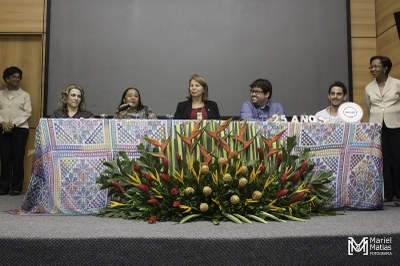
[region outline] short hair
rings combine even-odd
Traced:
[[[130,87],[128,88],[124,91],[121,99],[120,103],[119,107],[120,106],[125,103],[124,100],[126,95],[129,90],[134,90],[138,93],[139,99],[137,109],[138,111],[142,109],[143,109],[143,105],[141,101],[141,97],[140,93],[138,89],[133,87]]]
[[[78,108],[79,111],[85,111],[86,107],[85,99],[84,94],[84,89],[80,86],[74,83],[71,83],[66,86],[61,93],[61,97],[58,104],[60,109],[65,110],[67,109],[67,102],[68,96],[70,92],[72,89],[76,89],[80,91],[81,95],[81,100],[79,105]]]
[[[7,82],[6,79],[7,78],[16,73],[19,73],[20,77],[20,80],[22,80],[22,77],[23,73],[21,69],[17,67],[13,66],[6,68],[3,73],[3,79],[6,83]]]
[[[203,101],[207,101],[208,99],[208,85],[206,79],[202,76],[198,74],[193,74],[189,80],[189,86],[188,90],[189,92],[189,96],[187,96],[187,99],[192,100],[192,97],[190,93],[190,83],[193,79],[194,80],[200,84],[203,87],[204,91],[203,96],[202,94],[202,99]]]
[[[333,82],[330,86],[328,90],[328,94],[329,94],[331,93],[331,89],[334,87],[338,87],[342,88],[343,94],[346,95],[347,95],[347,89],[345,85],[343,85],[345,84],[339,81],[334,81],[336,82]]]
[[[264,93],[264,94],[269,93],[269,95],[268,99],[270,99],[272,96],[272,85],[270,81],[266,79],[258,79],[254,81],[249,85],[251,89],[255,88],[257,87],[262,89]]]
[[[390,72],[392,67],[392,63],[390,59],[388,57],[384,56],[375,55],[377,56],[372,56],[370,59],[370,65],[375,59],[379,59],[380,60],[383,67],[387,67],[388,68],[387,72],[384,73],[388,75]]]

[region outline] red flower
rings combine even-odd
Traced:
[[[170,178],[168,174],[164,174],[163,173],[159,174],[159,175],[167,185],[170,183]]]
[[[307,193],[305,192],[299,192],[301,193],[297,193],[292,196],[289,201],[289,203],[293,203],[298,201]]]
[[[264,159],[264,153],[262,149],[261,148],[257,148],[258,153],[259,157],[259,161],[262,162]]]
[[[179,194],[179,190],[178,189],[174,187],[175,188],[172,188],[170,192],[171,194],[171,195],[175,196]]]
[[[164,172],[167,173],[168,173],[169,166],[169,162],[167,158],[165,156],[163,159]]]
[[[150,224],[152,224],[156,223],[156,217],[155,216],[151,216],[148,220],[149,225]]]
[[[176,156],[177,163],[178,161],[178,166],[181,167],[182,167],[181,162],[182,162],[182,158],[180,154],[178,153],[177,152],[175,156]]]
[[[260,165],[258,169],[259,172],[263,173],[266,169],[267,168],[263,165]]]
[[[140,172],[140,166],[138,165],[134,165],[133,168],[134,171],[136,172]]]
[[[288,189],[284,189],[282,190],[281,190],[277,192],[275,197],[278,198],[279,198],[287,194],[289,191]]]
[[[285,171],[284,174],[283,172],[280,178],[280,182],[282,185],[286,182],[288,174],[289,173]]]
[[[156,198],[152,197],[148,200],[149,203],[160,206],[160,204],[158,200]]]
[[[284,158],[282,154],[279,154],[277,157],[277,165],[276,169],[279,169],[280,166],[283,161]]]
[[[148,195],[150,195],[151,194],[149,189],[145,184],[141,184],[137,187]]]
[[[297,171],[294,176],[293,179],[293,184],[296,184],[299,180],[301,176],[302,173],[299,171]]]
[[[145,173],[143,174],[146,179],[151,187],[152,184],[152,180],[153,182],[151,175],[149,173]]]
[[[305,160],[304,160],[300,168],[300,171],[303,172],[307,170],[308,168],[308,162]]]
[[[178,207],[182,204],[178,201],[174,201],[173,203],[173,207]]]
[[[114,187],[118,189],[121,193],[126,193],[126,192],[120,183],[114,180],[110,183],[114,186]]]
[[[307,187],[308,190],[309,188],[310,192],[313,188],[313,185],[312,184],[308,184]]]

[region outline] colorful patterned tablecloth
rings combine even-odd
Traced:
[[[106,190],[101,190],[96,180],[105,168],[103,162],[111,160],[121,151],[126,151],[129,157],[138,158],[137,145],[144,142],[145,135],[159,139],[165,139],[176,131],[182,129],[189,121],[171,120],[127,120],[105,119],[41,119],[36,131],[35,142],[35,150],[30,183],[21,207],[23,214],[54,214],[61,215],[92,214],[105,207],[108,199]],[[313,152],[316,171],[333,170],[331,186],[335,189],[335,196],[331,203],[335,208],[350,207],[362,209],[381,209],[383,205],[382,163],[380,137],[381,126],[377,124],[361,123],[355,124],[279,123],[255,122],[256,126],[264,136],[271,136],[285,128],[284,138],[295,135],[297,140],[296,150],[308,148]],[[232,122],[229,129],[239,128],[239,122]]]

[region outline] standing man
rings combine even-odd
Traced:
[[[22,70],[17,67],[9,67],[3,71],[3,79],[6,83],[6,87],[0,91],[0,121],[1,125],[0,140],[1,172],[0,195],[4,195],[9,193],[12,195],[19,195],[22,190],[24,175],[24,163],[25,149],[29,133],[29,129],[28,120],[31,115],[32,108],[29,94],[20,88],[20,82],[22,79]]]
[[[250,86],[250,101],[246,101],[242,106],[240,112],[240,120],[265,120],[271,118],[274,114],[281,115],[285,115],[283,107],[280,103],[271,101],[270,99],[272,95],[272,86],[269,80],[263,79],[256,79]]]
[[[346,101],[347,97],[347,89],[345,85],[341,82],[339,81],[335,81],[334,83],[330,85],[328,92],[328,99],[330,103],[330,106],[316,113],[315,116],[319,121],[321,121],[333,123],[341,121],[340,117],[338,115],[338,110],[340,105]]]

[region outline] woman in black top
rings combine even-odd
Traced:
[[[183,102],[179,102],[177,106],[176,111],[174,115],[174,119],[195,119],[199,120],[204,119],[220,119],[220,115],[217,103],[213,101],[208,100],[208,86],[206,80],[201,75],[195,74],[190,77],[189,83],[189,87],[188,89],[189,93],[188,100]]]
[[[59,108],[51,114],[50,118],[89,118],[94,116],[90,111],[85,110],[86,107],[84,95],[84,91],[79,85],[75,84],[69,84],[63,91],[61,94],[61,97],[58,104]]]

